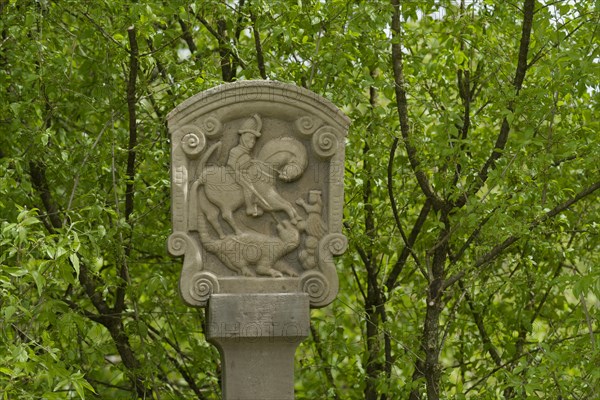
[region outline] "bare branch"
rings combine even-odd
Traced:
[[[357,282],[357,285],[362,296],[365,301],[367,297],[365,292],[359,279],[354,263],[351,263],[351,268],[354,276]],[[354,244],[361,259],[366,266],[369,262],[368,257],[362,247],[356,243]],[[346,221],[343,224],[347,230],[351,230],[350,226]]]
[[[334,399],[339,399],[337,394],[336,387],[332,373],[332,369],[330,364],[326,359],[325,352],[324,352],[320,337],[316,329],[313,324],[310,324],[310,330],[315,348],[323,366],[322,368],[329,387],[334,389]]]
[[[517,94],[522,86],[528,66],[527,61],[528,53],[529,49],[531,32],[532,28],[535,3],[535,0],[524,0],[524,2],[522,32],[520,42],[517,66],[513,83],[513,85]]]
[[[588,187],[573,197],[566,201],[558,205],[551,210],[546,213],[543,217],[533,223],[531,229],[536,226],[554,217],[569,208],[576,203],[587,196],[593,193],[600,188],[600,181],[598,181]]]
[[[532,58],[527,67],[529,68],[542,58],[548,54],[548,51],[544,51],[548,43],[544,44]],[[562,41],[567,39],[574,34],[583,26],[592,20],[583,20],[571,31],[564,37],[563,36]],[[552,44],[551,49],[559,48],[561,41],[557,42]],[[556,29],[559,30],[569,23],[573,22],[575,20],[570,20],[563,24]]]
[[[174,98],[175,96],[173,90],[175,86],[173,79],[169,76],[163,63],[159,60],[157,55],[153,55],[158,71],[165,83],[167,83],[169,87],[166,90],[170,98]],[[151,53],[156,53],[157,51],[154,46],[152,39],[148,37],[147,43]],[[173,104],[173,108],[176,106]]]
[[[255,47],[257,55],[257,61],[258,67],[260,74],[263,79],[267,79],[266,69],[265,68],[264,57],[260,37],[260,33],[257,26],[256,15],[251,11],[250,16],[252,23],[252,27],[255,44]]]
[[[461,279],[458,284],[466,299],[469,309],[474,320],[481,337],[484,347],[488,352],[495,363],[498,366],[502,365],[502,361],[500,356],[498,352],[492,342],[488,334],[483,321],[483,316],[477,311],[473,302]]]
[[[405,243],[405,246],[399,256],[391,270],[386,282],[387,291],[391,291],[395,285],[398,278],[410,254],[412,254],[413,258],[418,266],[420,263],[412,248],[414,245],[418,236],[419,235],[431,209],[431,202],[427,199],[423,205],[411,232]]]
[[[60,216],[60,207],[55,201],[50,191],[46,175],[45,166],[38,162],[30,161],[30,174],[34,188],[37,190],[41,198],[51,223],[51,232],[63,228],[63,222]],[[101,294],[97,289],[99,286],[94,277],[89,274],[87,267],[85,263],[81,263],[80,266],[79,280],[87,295],[98,312],[102,315],[106,315],[110,313],[110,309],[104,300]]]
[[[405,87],[405,81],[403,69],[403,60],[401,40],[400,13],[399,0],[392,0],[393,12],[391,28],[392,28],[392,57],[394,76],[397,108],[400,124],[400,128],[404,144],[411,167],[421,189],[425,195],[432,203],[434,209],[438,210],[444,207],[445,203],[434,190],[427,176],[421,167],[421,163],[417,155],[417,149],[413,146],[411,136]]]
[[[51,224],[51,229],[53,230],[62,228],[63,224],[60,215],[59,206],[55,201],[50,191],[46,175],[46,167],[41,162],[35,161],[29,161],[29,171],[33,186],[37,191],[41,199]]]
[[[366,302],[367,297],[365,292],[363,288],[356,270],[354,263],[351,263],[351,268],[354,276],[357,283],[358,288],[362,296],[364,302],[365,300]]]
[[[535,0],[524,0],[522,31],[520,41],[517,65],[513,82],[515,93],[517,96],[521,89],[528,67],[527,61],[534,13]],[[476,193],[484,184],[487,180],[490,169],[494,169],[497,161],[502,155],[508,141],[510,130],[510,124],[505,116],[501,123],[501,128],[492,152],[482,167],[478,175],[478,182],[474,184],[471,189],[471,193]],[[462,196],[458,200],[455,205],[461,208],[466,202],[467,196]],[[514,105],[512,101],[506,106],[509,111],[514,111]]]
[[[97,146],[104,133],[111,124],[112,126],[114,114],[105,124],[96,138],[90,149],[86,153],[84,158],[75,176],[73,185],[66,209],[67,215],[71,209],[71,208],[78,185],[81,174],[84,169],[84,167],[88,160],[90,155],[94,150]],[[63,222],[66,223],[66,220]]]
[[[469,247],[473,241],[477,238],[480,232],[483,227],[489,220],[493,214],[499,207],[495,207],[485,218],[483,218],[480,222],[476,229],[474,230],[466,241],[456,254],[451,256],[450,259],[452,264],[456,263],[460,259],[464,253]]]
[[[579,201],[592,194],[600,188],[600,181],[594,183],[571,198],[555,207],[547,212],[541,217],[530,223],[529,228],[530,231],[566,210]],[[520,239],[521,235],[512,235],[506,239],[501,243],[497,245],[484,255],[477,260],[474,265],[474,269],[482,268],[497,258],[509,247]],[[444,284],[444,289],[445,289],[451,286],[464,276],[466,275],[466,270],[461,270],[446,280]]]
[[[189,49],[192,54],[195,54],[197,50],[197,47],[195,43],[192,35],[188,26],[185,21],[184,22],[182,18],[178,17],[178,22],[182,30],[182,37],[188,46]]]
[[[135,27],[131,26],[128,30],[128,36],[130,45],[129,72],[129,76],[127,86],[127,102],[129,118],[129,137],[128,150],[127,169],[126,173],[127,177],[125,207],[125,218],[127,221],[133,211],[134,189],[135,170],[137,135],[136,95],[136,83],[139,65],[138,56],[138,47]]]
[[[475,383],[465,390],[463,394],[465,395],[474,389],[480,384],[487,380],[497,372],[512,364],[513,364],[522,358],[536,353],[540,351],[543,351],[543,347],[539,346],[526,352],[520,354],[507,361],[501,365],[496,367],[484,376],[478,379]],[[555,340],[551,342],[545,343],[550,347],[551,347],[564,342],[580,338],[588,334],[589,333],[583,333]],[[600,333],[600,331],[595,331],[592,333]]]
[[[230,58],[230,57],[243,68],[245,68],[245,64],[239,57],[234,50],[235,49],[229,42],[227,35],[227,27],[224,20],[218,20],[216,30],[212,27],[206,19],[199,14],[194,14],[190,7],[189,11],[209,32],[216,39],[219,46],[219,53],[221,57],[221,65],[223,80],[230,81],[235,77],[235,63]]]
[[[202,400],[206,399],[200,388],[198,386],[193,378],[190,374],[185,362],[181,362],[176,358],[172,356],[165,350],[165,354],[168,358],[184,379],[195,394],[198,400]],[[172,344],[167,338],[162,336],[158,330],[150,326],[152,325],[147,324],[149,331],[150,336],[155,340],[160,343],[166,340],[175,351],[184,359],[184,354],[180,350],[180,349]]]
[[[396,226],[400,233],[405,245],[408,245],[408,240],[405,233],[401,223],[398,210],[397,205],[395,198],[393,186],[393,165],[395,157],[395,153],[398,145],[399,139],[395,137],[391,146],[390,151],[387,168],[387,181],[388,197],[389,197]]]
[[[533,325],[534,322],[540,314],[543,307],[553,287],[553,282],[555,278],[559,275],[563,267],[562,261],[557,267],[554,272],[549,284],[546,290],[534,312],[530,320],[530,324]]]
[[[75,13],[68,8],[64,8],[65,12],[77,18],[80,18],[80,15],[84,17],[107,39],[121,49],[127,51],[125,47],[111,35],[86,12],[81,12],[78,14]]]
[[[224,38],[209,24],[207,20],[200,15],[198,14],[194,14],[191,8],[190,7],[189,12],[193,15],[194,15],[197,20],[208,30],[215,39],[220,42],[224,40]]]
[[[596,349],[596,345],[595,336],[593,328],[593,320],[590,314],[589,310],[587,306],[586,299],[583,293],[580,293],[579,297],[582,308],[585,316],[591,343],[591,349],[594,350]]]
[[[136,84],[139,65],[138,54],[139,53],[135,27],[131,26],[128,30],[128,36],[130,45],[129,72],[129,76],[127,86],[127,101],[129,120],[129,133],[128,152],[126,176],[127,176],[125,199],[125,219],[128,223],[134,208],[134,202],[135,186],[134,188],[137,137],[136,93]],[[126,247],[119,274],[122,280],[117,288],[115,304],[113,311],[119,313],[124,309],[125,288],[129,281],[129,276],[127,264],[127,258],[131,250],[131,242]]]
[[[239,2],[236,7],[236,10],[235,10],[238,15],[236,22],[236,26],[233,38],[236,44],[239,42],[240,35],[243,30],[243,25],[242,23],[244,19],[244,14],[242,11],[243,8],[245,3],[245,0],[239,0]]]

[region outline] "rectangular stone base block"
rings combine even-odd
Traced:
[[[218,348],[221,354],[223,374],[222,379],[223,400],[281,400],[294,399],[294,356],[297,345],[309,335],[309,302],[308,295],[304,293],[286,293],[284,294],[220,294],[212,295],[209,301],[206,335],[208,340]]]

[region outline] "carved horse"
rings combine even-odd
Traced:
[[[267,142],[258,153],[256,159],[252,160],[246,180],[252,184],[248,188],[253,195],[253,199],[264,210],[269,212],[282,211],[286,213],[293,224],[297,223],[300,217],[293,205],[279,194],[275,189],[276,181],[291,182],[300,177],[304,172],[307,166],[307,157],[306,150],[300,142],[292,138],[279,138]],[[237,235],[242,231],[237,227],[232,214],[244,204],[244,196],[242,187],[235,178],[235,174],[240,172],[225,166],[205,166],[206,162],[213,152],[219,148],[221,144],[217,143],[210,147],[200,161],[198,166],[199,178],[191,185],[190,202],[191,231],[197,223],[197,210],[203,213],[220,238],[224,238],[225,234],[219,221],[219,214],[224,219]]]

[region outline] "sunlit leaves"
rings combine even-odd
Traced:
[[[180,262],[167,257],[164,242],[170,231],[169,141],[164,122],[167,113],[184,98],[223,82],[221,51],[228,52],[236,80],[260,78],[253,29],[259,30],[267,78],[299,84],[331,99],[353,122],[347,141],[345,228],[351,247],[338,264],[341,286],[339,299],[327,309],[313,312],[313,325],[319,338],[306,340],[298,351],[296,398],[364,398],[368,356],[365,338],[367,324],[377,324],[375,359],[385,361],[385,340],[390,340],[392,367],[375,382],[376,390],[390,399],[406,398],[412,389],[424,393],[424,380],[411,381],[419,358],[432,253],[445,226],[438,211],[429,213],[393,287],[384,287],[405,245],[399,227],[409,236],[425,202],[405,153],[399,127],[391,63],[391,5],[386,1],[243,1],[163,2],[69,1],[7,1],[0,8],[0,278],[1,308],[0,385],[9,398],[132,398],[131,371],[124,367],[108,330],[95,320],[91,294],[113,306],[117,289],[125,282],[118,269],[127,264],[126,308],[118,317],[143,368],[140,373],[160,398],[197,398],[181,371],[188,373],[206,398],[218,398],[218,353],[202,338],[202,313],[183,306],[176,293]],[[442,397],[494,399],[513,393],[515,398],[598,397],[598,300],[600,296],[598,202],[594,194],[540,225],[531,224],[598,179],[597,152],[599,137],[598,10],[594,2],[537,2],[527,72],[522,89],[516,94],[513,83],[521,27],[520,4],[488,1],[401,1],[401,38],[411,134],[423,171],[441,196],[456,204],[469,197],[449,215],[450,232],[447,276],[464,271],[464,291],[455,285],[446,292],[440,330],[444,340],[440,353]],[[140,68],[136,99],[139,127],[133,215],[127,221],[124,215],[128,129],[126,95],[129,49],[127,27],[136,26],[140,50]],[[470,192],[494,146],[503,119],[510,125],[509,141],[486,181],[474,194]],[[51,196],[59,206],[61,228],[51,227],[47,201],[30,177],[31,161],[43,166]],[[368,320],[364,301],[370,287],[379,287],[388,321]],[[519,236],[519,241],[481,269],[474,265],[506,238]],[[85,272],[98,283],[93,294],[79,282]],[[391,212],[390,188],[397,204],[399,225]],[[495,347],[503,364],[498,365],[489,354]],[[363,255],[371,257],[371,276],[367,274]],[[183,26],[187,26],[196,51],[184,37]],[[365,222],[369,212],[376,232],[367,230]],[[390,147],[398,138],[398,149],[390,163]],[[484,342],[479,322],[490,340]]]

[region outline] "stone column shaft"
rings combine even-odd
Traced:
[[[219,349],[222,361],[222,386],[223,400],[294,400],[294,355],[298,344],[308,336],[309,326],[309,298],[307,294],[297,294],[217,294],[212,296],[208,304],[207,339]]]

